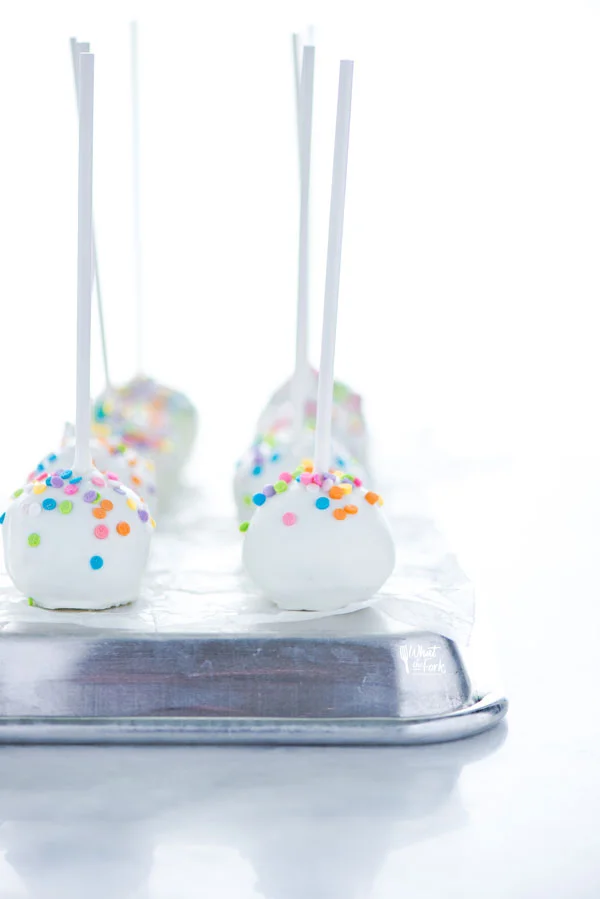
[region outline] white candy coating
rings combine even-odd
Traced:
[[[115,473],[123,483],[143,498],[154,515],[157,506],[155,465],[152,459],[125,446],[116,435],[100,438],[94,438],[89,442],[93,466],[102,473],[109,472]],[[33,481],[41,470],[49,473],[72,468],[75,454],[74,429],[69,423],[65,428],[62,448],[57,452],[44,457],[35,470],[28,476],[28,481]]]
[[[334,402],[332,423],[333,435],[349,452],[351,456],[368,468],[368,438],[361,397],[344,383],[336,381],[334,385]],[[272,396],[259,418],[257,425],[257,433],[264,434],[274,430],[289,429],[293,420],[293,409],[291,401],[291,379],[283,384]],[[318,380],[318,372],[314,369],[310,369],[308,395],[305,411],[305,423],[314,429]]]
[[[307,487],[294,481],[285,491],[268,498],[256,511],[244,536],[243,561],[250,578],[259,589],[282,609],[293,610],[334,611],[357,602],[366,600],[379,590],[391,574],[395,563],[395,549],[390,527],[378,502],[370,503],[364,488],[356,488],[340,499],[329,499],[329,488],[321,489],[312,484]],[[333,511],[349,506],[353,511],[340,520],[333,516]],[[327,509],[318,509],[316,500],[327,497],[330,503]]]
[[[314,435],[311,431],[305,433],[299,446],[293,447],[290,432],[284,432],[282,436],[269,442],[265,441],[255,442],[244,455],[238,464],[234,478],[234,496],[240,520],[248,520],[253,514],[256,507],[252,502],[252,496],[266,485],[276,482],[282,472],[291,472],[296,466],[299,459],[312,459],[314,448]],[[366,478],[365,471],[337,441],[332,444],[331,468],[348,472],[359,478],[364,482]]]
[[[117,480],[109,480],[97,470],[91,470],[74,486],[67,480],[48,487],[44,481],[26,484],[14,497],[6,512],[2,527],[6,568],[16,587],[37,604],[49,609],[99,610],[128,603],[138,598],[142,577],[146,567],[154,524],[147,507],[131,489]],[[92,492],[98,496],[93,502]]]

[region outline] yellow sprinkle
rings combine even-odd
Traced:
[[[380,506],[380,507],[384,505],[384,503],[383,498],[380,497],[377,504]]]
[[[156,527],[156,523],[154,519],[151,516],[150,521],[151,525],[154,529]]]
[[[352,491],[352,485],[345,483],[344,483],[340,485],[341,488],[345,494],[350,494]]]
[[[130,497],[127,500],[127,504],[129,508],[135,511],[137,509],[137,505],[135,501]]]
[[[47,485],[43,482],[36,482],[33,487],[33,491],[35,494],[39,494],[43,493],[46,489]]]

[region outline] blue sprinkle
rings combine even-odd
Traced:
[[[93,570],[98,570],[102,568],[104,564],[104,560],[99,556],[93,556],[90,560],[90,565]]]
[[[67,469],[62,471],[61,476],[62,478],[66,480],[72,477],[72,470]]]
[[[252,497],[253,503],[257,506],[262,506],[266,501],[266,497],[264,493],[257,493]]]
[[[57,457],[57,455],[55,454],[51,454],[48,456],[48,460],[52,462],[56,461]]]
[[[281,456],[280,453],[277,452],[272,455],[271,460],[273,462],[278,462]]]
[[[256,476],[260,475],[262,471],[262,467],[260,466],[255,466],[252,471],[252,476]]]
[[[51,498],[46,498],[42,503],[43,508],[50,511],[54,509],[55,509],[57,504],[55,499]]]
[[[326,497],[320,497],[316,500],[315,504],[318,509],[323,510],[327,509],[330,505],[330,500]]]
[[[345,461],[341,456],[337,456],[335,461],[338,468],[344,468],[345,466]]]
[[[105,418],[105,414],[104,409],[101,405],[96,408],[96,419],[101,420]]]
[[[39,473],[40,472],[44,471],[45,466],[41,463],[39,464],[38,464],[36,469]]]
[[[51,481],[51,477],[47,477],[45,482],[47,486],[52,486]]]
[[[5,514],[7,513],[2,513],[2,515],[0,517],[0,525],[2,525],[3,524],[5,519]]]
[[[81,482],[82,478],[80,475],[79,477],[71,478],[70,481],[71,484],[76,484],[80,482]]]

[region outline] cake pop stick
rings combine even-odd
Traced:
[[[76,425],[74,470],[81,474],[91,469],[90,439],[91,431],[90,374],[91,340],[91,304],[93,259],[92,240],[93,150],[94,77],[94,55],[87,53],[80,53],[79,58],[79,167],[78,194],[78,252],[77,275],[77,369],[76,392]]]
[[[138,23],[134,20],[130,25],[131,77],[132,129],[132,175],[133,197],[134,259],[137,329],[137,366],[139,375],[143,370],[143,338],[142,333],[143,311],[143,279],[142,256],[141,215],[140,154],[140,109],[139,86],[138,31]]]
[[[345,60],[340,63],[337,113],[330,209],[321,356],[317,400],[317,417],[315,435],[315,467],[317,471],[327,471],[331,450],[334,371],[335,349],[345,202],[353,78],[353,62]]]
[[[299,169],[300,175],[302,170],[301,159],[301,134],[300,111],[301,62],[300,62],[302,50],[302,40],[298,33],[292,34],[292,54],[294,78],[295,96],[295,104],[297,131],[298,155]]]
[[[106,387],[109,392],[111,388],[111,384],[109,372],[107,345],[104,317],[102,293],[98,267],[98,258],[94,223],[92,225],[93,273],[96,293],[101,342],[103,364]],[[70,43],[73,71],[75,92],[77,107],[79,102],[79,54],[90,51],[90,45],[86,42],[78,42],[75,38],[71,38]]]
[[[299,440],[303,431],[306,399],[308,391],[309,368],[308,357],[309,232],[310,165],[315,51],[313,46],[304,46],[300,91],[300,146],[301,182],[297,299],[296,348],[295,368],[292,381],[291,395],[293,412],[293,441]]]

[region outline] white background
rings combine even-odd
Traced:
[[[381,899],[388,896],[589,899],[598,895],[599,732],[596,720],[600,429],[598,424],[600,248],[600,2],[415,1],[405,2],[273,4],[127,3],[4,4],[0,32],[0,403],[3,438],[0,483],[11,490],[56,442],[74,407],[76,202],[76,136],[68,38],[90,39],[97,54],[96,219],[113,372],[118,381],[135,373],[129,149],[128,20],[137,14],[141,31],[146,370],[191,395],[203,419],[197,474],[222,510],[230,508],[231,467],[249,439],[259,408],[292,366],[298,190],[290,32],[314,22],[318,49],[313,193],[312,356],[317,359],[337,62],[342,55],[356,58],[355,84],[338,343],[338,374],[365,395],[382,481],[406,470],[426,486],[436,513],[476,583],[479,601],[496,621],[497,652],[511,704],[507,743],[475,766],[463,760],[490,747],[414,751],[160,756],[12,750],[0,752],[1,898],[80,895],[115,870],[151,899],[185,899],[203,892],[226,897]],[[455,752],[462,761],[457,788],[438,787]],[[97,343],[93,387],[102,389]],[[163,793],[147,793],[167,769]],[[415,766],[426,773],[411,794]]]

